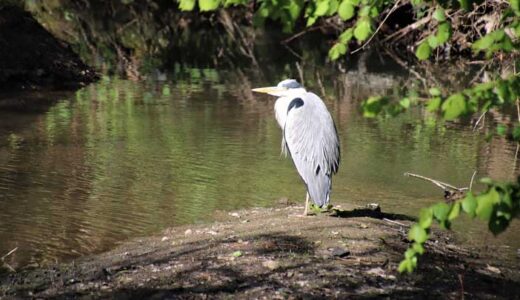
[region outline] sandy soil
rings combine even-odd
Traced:
[[[218,214],[216,223],[177,227],[166,230],[161,235],[133,240],[107,253],[84,258],[65,264],[7,274],[0,277],[0,298],[43,298],[64,299],[73,298],[88,299],[109,298],[126,299],[203,298],[246,298],[269,299],[348,298],[493,298],[512,299],[520,297],[520,272],[517,261],[504,261],[498,250],[484,253],[478,249],[466,249],[453,243],[448,232],[438,231],[427,245],[428,253],[421,258],[419,270],[414,275],[401,275],[395,270],[407,245],[406,232],[410,222],[410,217],[382,213],[371,209],[346,210],[339,213],[305,217],[294,216],[302,212],[302,207],[289,206],[276,208],[261,208]]]

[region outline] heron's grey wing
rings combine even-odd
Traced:
[[[296,167],[300,175],[305,182],[310,195],[316,205],[321,206],[328,203],[331,184],[331,177],[338,169],[340,158],[340,152],[338,135],[332,118],[325,105],[317,95],[310,93],[304,93],[301,98],[303,105],[289,107],[284,129],[284,137],[289,151]]]

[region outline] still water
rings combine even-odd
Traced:
[[[268,79],[255,73],[191,69],[180,73],[136,82],[109,77],[73,93],[39,95],[44,99],[56,98],[57,102],[41,110],[0,111],[0,256],[15,248],[19,249],[7,259],[13,267],[60,261],[102,251],[133,237],[156,233],[169,226],[181,224],[207,222],[215,210],[229,210],[257,206],[271,206],[284,197],[303,204],[305,190],[290,160],[280,157],[280,132],[273,115],[274,99],[251,94],[250,88],[275,83],[283,78]],[[384,211],[415,215],[420,207],[441,200],[442,192],[431,184],[402,176],[408,171],[443,180],[458,186],[467,186],[475,169],[480,177],[491,176],[498,179],[513,179],[518,172],[516,146],[498,138],[486,143],[483,134],[475,133],[469,125],[445,126],[422,112],[413,112],[394,119],[364,119],[359,112],[359,101],[372,94],[387,93],[407,79],[406,71],[370,71],[354,69],[345,73],[333,71],[322,76],[326,86],[320,90],[315,80],[308,81],[325,100],[336,122],[342,145],[342,160],[339,173],[333,178],[333,204],[361,206],[369,202],[380,203]],[[467,244],[496,243],[514,251],[520,247],[518,221],[497,240],[487,233],[484,223],[461,220],[454,227],[467,229],[470,233],[457,236]]]

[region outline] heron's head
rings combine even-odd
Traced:
[[[277,84],[277,86],[267,87],[258,88],[252,89],[253,92],[266,93],[270,95],[281,97],[288,96],[294,93],[301,92],[305,92],[305,90],[296,80],[292,79],[285,79]]]

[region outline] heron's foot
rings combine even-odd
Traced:
[[[324,213],[330,213],[334,210],[333,206],[329,204],[325,206],[321,207],[318,206],[314,204],[310,204],[309,207],[309,209],[304,212],[304,215],[316,215]]]
[[[329,204],[326,205],[321,208],[319,208],[320,212],[323,213],[329,213],[333,211],[334,207],[333,205]]]

